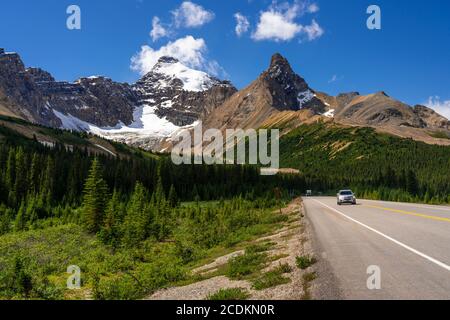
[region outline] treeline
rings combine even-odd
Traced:
[[[267,233],[289,218],[285,215],[274,214],[274,208],[281,208],[283,198],[289,198],[286,193],[273,197],[274,190],[268,189],[256,196],[254,187],[245,193],[226,200],[221,198],[217,201],[201,202],[198,193],[192,193],[193,201],[182,204],[173,184],[167,193],[164,189],[160,165],[157,166],[157,181],[154,190],[147,189],[142,182],[136,181],[133,191],[129,194],[110,188],[105,178],[106,172],[99,158],[94,157],[83,186],[80,207],[67,207],[66,215],[58,215],[55,207],[49,207],[53,215],[44,218],[34,217],[32,202],[41,197],[32,198],[30,191],[24,197],[14,219],[8,221],[5,225],[13,226],[15,231],[29,230],[26,232],[15,232],[0,238],[0,298],[59,299],[64,297],[65,288],[49,280],[49,276],[63,273],[69,258],[74,263],[81,266],[84,273],[83,281],[91,287],[94,299],[135,299],[174,282],[189,279],[188,265],[206,257],[210,249],[221,247],[230,247]],[[10,250],[16,243],[20,243],[18,250]],[[43,263],[39,261],[44,253],[46,258]],[[6,209],[11,215],[15,209]],[[4,211],[1,215],[5,218],[8,213]],[[94,237],[101,241],[91,242]],[[85,246],[83,251],[77,246]]]
[[[83,204],[85,185],[94,157],[85,149],[76,148],[70,152],[62,145],[57,145],[53,148],[44,146],[36,141],[26,140],[26,143],[18,141],[0,143],[0,233],[5,233],[9,230],[19,231],[36,227],[45,227],[45,224],[75,222],[79,222],[81,214],[78,208]],[[157,191],[167,197],[176,193],[178,201],[191,201],[228,199],[241,195],[250,199],[272,194],[273,188],[283,186],[285,190],[303,189],[303,180],[297,177],[260,177],[258,168],[251,166],[217,165],[213,166],[199,165],[187,165],[175,166],[167,156],[150,156],[138,152],[127,157],[119,158],[102,155],[95,157],[102,169],[101,177],[105,185],[105,192],[111,195],[115,194],[122,202],[130,199],[136,190],[137,185],[142,186],[149,193],[145,196],[151,197]],[[60,219],[55,221],[50,218]]]
[[[334,126],[319,124],[301,126],[282,138],[280,143],[281,161],[283,166],[296,168],[300,170],[304,176],[306,185],[315,192],[319,192],[335,194],[338,189],[351,188],[357,191],[359,197],[397,201],[410,201],[432,203],[450,203],[450,147],[446,146],[431,145],[409,139],[403,139],[390,135],[377,133],[373,128],[349,128]]]

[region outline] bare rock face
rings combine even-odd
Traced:
[[[40,89],[47,98],[49,103],[50,107],[64,114],[68,114],[86,122],[102,127],[112,127],[121,122],[125,124],[130,124],[133,119],[133,111],[139,99],[129,84],[117,83],[105,77],[91,77],[89,78],[82,78],[73,83],[63,82],[37,82]]]
[[[341,103],[336,111],[335,118],[337,122],[362,125],[379,126],[390,126],[420,128],[448,129],[449,125],[449,121],[429,108],[422,106],[411,107],[390,97],[384,91],[365,96],[355,95],[352,98],[350,97]]]
[[[440,115],[433,110],[425,106],[421,105],[418,105],[414,106],[413,111],[426,125],[426,127],[443,129],[450,130],[450,121],[444,117]]]
[[[20,57],[17,53],[8,53],[1,49],[0,52],[0,92],[7,104],[10,106],[11,112],[20,117],[30,121],[42,124],[47,124],[53,126],[60,126],[60,121],[53,114],[48,107],[46,98],[42,93],[34,80],[33,74],[28,73]]]
[[[209,128],[227,129],[236,128],[258,128],[267,119],[278,112],[285,111],[298,111],[304,109],[309,109],[315,114],[324,113],[327,109],[326,105],[316,97],[315,91],[310,88],[304,79],[299,76],[294,72],[286,59],[279,54],[275,54],[272,58],[269,68],[264,72],[252,83],[246,88],[236,93],[222,105],[208,115],[205,121],[205,126]]]
[[[293,71],[289,63],[284,57],[277,53],[278,54],[273,55],[269,69],[260,76],[259,81],[263,81],[266,87],[271,93],[273,106],[280,110],[289,110],[312,109],[320,113],[325,112],[325,107],[321,101],[316,98],[315,91],[311,89],[303,78],[302,78]]]

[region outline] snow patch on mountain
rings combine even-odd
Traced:
[[[178,79],[182,81],[184,90],[196,92],[205,91],[209,89],[216,84],[218,84],[218,81],[207,74],[207,73],[189,68],[177,60],[172,58],[167,60],[161,59],[155,66],[151,72],[168,76],[171,80]],[[166,81],[162,78],[160,81],[160,86],[169,86],[171,81]]]
[[[309,90],[303,91],[305,92],[300,92],[297,97],[298,102],[299,104],[299,108],[302,108],[305,104],[313,99],[315,95],[314,94],[311,90],[307,89]]]
[[[335,114],[335,109],[330,109],[330,110],[324,113],[323,116],[330,118],[334,118]]]
[[[121,140],[130,134],[138,135],[143,137],[147,136],[162,137],[167,137],[183,127],[175,125],[166,119],[158,117],[155,113],[156,107],[147,105],[143,105],[135,109],[133,116],[134,120],[133,123],[127,126],[120,122],[114,127],[104,127],[102,128],[79,119],[69,114],[67,115],[53,109],[54,114],[61,120],[62,128],[77,131],[86,131],[108,139]]]

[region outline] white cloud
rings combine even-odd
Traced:
[[[261,12],[260,18],[255,32],[253,33],[252,38],[256,40],[288,41],[294,38],[302,30],[302,26],[293,21],[297,17],[299,8],[297,4],[292,5],[286,4],[281,7],[277,6],[274,4],[267,11]]]
[[[214,19],[214,13],[210,11],[206,10],[201,6],[189,1],[186,1],[181,4],[181,6],[172,12],[174,18],[175,24],[178,28],[181,27],[185,27],[190,28],[195,27],[199,27],[209,22]]]
[[[239,37],[248,31],[250,24],[247,18],[248,17],[246,17],[240,13],[236,13],[234,16],[236,20],[236,24],[235,31],[237,35]]]
[[[447,117],[445,118],[450,119],[450,100],[442,101],[441,100],[439,96],[431,96],[433,97],[429,97],[428,101],[422,104],[434,110],[441,115]]]
[[[324,31],[320,26],[315,20],[312,20],[312,23],[309,25],[304,27],[303,30],[307,37],[310,41],[314,40],[320,37],[324,34]]]
[[[154,16],[152,22],[152,29],[150,33],[150,35],[152,39],[154,42],[160,38],[168,36],[169,34],[168,30],[162,26],[161,22],[159,18],[160,17]]]
[[[205,42],[202,38],[196,39],[189,35],[172,42],[170,42],[158,49],[155,49],[147,45],[142,46],[140,51],[131,58],[131,69],[138,72],[143,75],[149,72],[157,62],[160,57],[165,56],[169,56],[177,59],[182,63],[189,67],[205,71],[216,76],[226,74],[217,62],[206,59],[207,46]]]
[[[334,83],[338,81],[342,81],[340,80],[344,79],[344,76],[340,76],[336,74],[334,74],[328,81],[329,84]]]
[[[308,13],[315,13],[319,11],[320,10],[319,6],[315,3],[311,3],[313,4],[308,5],[307,9]]]
[[[305,26],[297,22],[296,19],[306,13],[313,13],[318,11],[319,7],[315,4],[306,5],[306,2],[296,1],[292,4],[286,2],[279,5],[275,0],[267,11],[261,12],[256,30],[252,35],[253,40],[270,40],[278,42],[291,40],[298,35],[304,34],[310,42],[311,41],[323,35],[324,31],[314,19],[310,25]]]

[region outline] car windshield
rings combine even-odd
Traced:
[[[353,194],[352,191],[342,191],[341,190],[340,195],[352,195]]]

